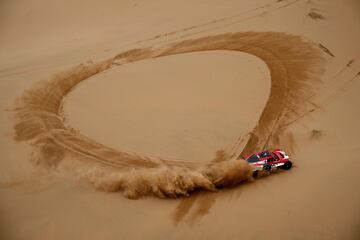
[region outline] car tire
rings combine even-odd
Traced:
[[[288,170],[292,168],[292,162],[291,161],[287,161],[282,167],[282,169]]]
[[[258,176],[259,171],[254,171],[252,175],[253,178],[257,178]]]
[[[266,163],[263,167],[263,170],[268,171],[272,170],[271,169],[271,165],[267,164]]]

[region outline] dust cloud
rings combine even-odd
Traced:
[[[176,198],[182,196],[189,196],[191,192],[196,190],[217,191],[219,187],[232,187],[245,181],[252,179],[252,168],[243,160],[229,160],[222,162],[215,162],[203,168],[193,170],[181,167],[173,167],[163,166],[158,168],[133,170],[122,172],[111,169],[93,168],[81,174],[81,178],[87,180],[97,189],[103,191],[118,192],[122,192],[125,197],[132,199],[136,199],[147,196],[155,196],[161,198]]]

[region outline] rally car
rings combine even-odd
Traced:
[[[245,157],[245,159],[249,164],[253,166],[253,177],[257,177],[259,172],[261,171],[265,171],[269,172],[275,169],[283,169],[287,170],[291,169],[292,165],[292,163],[290,160],[289,156],[283,151],[279,149],[277,149],[273,151],[266,150],[259,152],[256,153],[249,156]]]

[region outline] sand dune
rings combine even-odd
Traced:
[[[56,166],[67,150],[105,165],[123,168],[152,168],[160,166],[176,166],[194,168],[192,162],[187,162],[172,160],[155,159],[137,154],[114,150],[87,138],[65,126],[61,105],[64,97],[79,83],[98,73],[108,69],[112,66],[116,66],[141,60],[197,51],[222,50],[242,51],[255,55],[264,61],[269,68],[272,82],[270,96],[267,103],[253,132],[241,154],[250,154],[261,149],[272,148],[279,144],[280,132],[284,130],[283,124],[307,110],[304,101],[312,95],[314,86],[318,78],[318,74],[322,72],[322,59],[319,50],[312,44],[304,41],[297,37],[279,33],[255,33],[249,32],[220,35],[175,43],[160,49],[136,49],[119,54],[113,58],[97,64],[81,65],[61,74],[56,75],[54,79],[26,92],[16,107],[16,140],[33,140],[37,152],[35,161],[39,164],[51,166]],[[189,187],[191,191],[196,187],[210,189],[203,184],[191,183]],[[182,181],[183,177],[176,177],[182,187],[186,184]],[[307,85],[306,82],[312,80],[312,85]],[[297,106],[301,104],[303,109]],[[176,185],[172,191],[176,191]],[[282,92],[281,96],[277,92]],[[242,178],[242,173],[238,176]],[[179,173],[183,172],[180,168]]]
[[[1,119],[2,168],[0,172],[0,222],[0,233],[3,239],[140,239],[201,239],[205,238],[244,239],[356,239],[359,235],[359,207],[360,193],[357,186],[357,156],[360,113],[357,109],[360,65],[359,4],[355,1],[274,1],[262,0],[225,3],[217,1],[191,3],[162,1],[156,2],[111,1],[105,4],[92,2],[58,2],[51,4],[43,0],[36,0],[31,2],[7,1],[0,4],[0,50],[5,53],[0,57],[0,72],[2,95],[1,108],[6,112]],[[237,54],[246,62],[245,54],[254,57],[267,68],[268,75],[263,74],[269,86],[240,74],[236,80],[253,89],[254,93],[243,93],[248,100],[246,108],[239,103],[213,100],[199,106],[209,108],[215,119],[223,118],[223,141],[216,140],[220,135],[206,135],[207,150],[197,149],[200,157],[213,151],[214,157],[177,158],[174,149],[162,146],[155,136],[149,140],[161,150],[139,152],[119,146],[115,137],[103,142],[97,138],[106,127],[108,133],[127,126],[118,126],[115,120],[108,126],[96,127],[110,122],[102,121],[101,111],[92,113],[98,120],[94,123],[85,115],[70,115],[76,110],[89,105],[89,99],[96,100],[95,86],[120,87],[125,76],[131,80],[131,74],[121,75],[118,70],[132,65],[135,72],[140,63],[149,68],[149,72],[138,71],[139,77],[153,79],[156,74],[151,68],[151,62],[161,60],[168,63],[169,72],[178,67],[170,58],[178,59],[184,55],[195,59],[196,54],[211,54]],[[236,158],[260,149],[280,147],[291,153],[296,168],[288,172],[281,172],[253,181],[250,168],[245,162]],[[185,142],[204,131],[216,131],[203,115],[203,126],[192,128],[187,135],[179,135],[177,140]],[[243,106],[231,111],[238,112],[244,126],[240,128],[230,123],[231,117],[216,109],[234,109],[237,105]],[[161,116],[174,105],[153,112],[153,117],[163,129],[161,133],[170,134]],[[108,98],[104,109],[110,109],[126,99],[119,94]],[[214,71],[222,73],[213,78],[231,78],[229,71],[220,62]],[[205,144],[203,139],[199,138],[183,150],[181,145],[177,146],[176,151],[187,151]],[[210,67],[205,59],[201,68],[195,64],[186,70],[198,77],[196,73]],[[111,86],[105,79],[110,70],[120,83]],[[219,100],[234,92],[229,87],[218,93]],[[201,89],[214,91],[220,82],[213,85],[201,83]],[[171,92],[159,91],[158,99],[165,102]],[[133,142],[137,149],[144,149],[145,142]],[[127,114],[126,110],[112,113],[120,118]],[[139,88],[147,88],[134,80],[133,84]],[[160,88],[164,87],[159,80],[153,85]],[[126,142],[130,130],[121,137]],[[219,185],[233,187],[218,190]],[[187,123],[179,120],[179,128]],[[96,81],[98,85],[89,85],[90,81]],[[176,107],[182,108],[180,98]],[[191,96],[185,104],[191,104]],[[141,137],[141,131],[133,137]],[[259,85],[261,96],[257,96]]]

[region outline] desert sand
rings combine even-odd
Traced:
[[[360,239],[359,139],[360,101],[360,2],[355,0],[342,0],[166,1],[77,1],[14,0],[0,2],[0,60],[1,108],[0,239]],[[295,165],[292,169],[256,179],[251,178],[251,169],[244,161],[236,158],[264,148],[281,148],[288,152]]]

